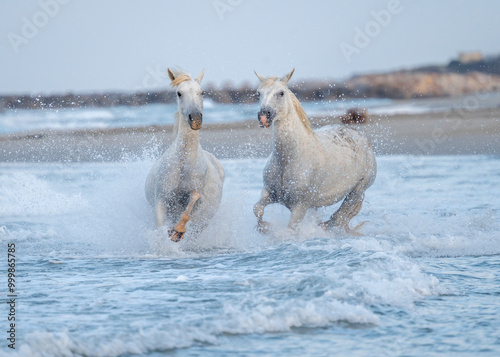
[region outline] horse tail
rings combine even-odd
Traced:
[[[180,118],[179,112],[176,112],[174,118],[175,116],[175,119],[173,129],[173,135],[176,136],[179,130]]]

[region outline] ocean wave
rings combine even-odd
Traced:
[[[89,336],[82,338],[74,337],[67,331],[57,333],[47,332],[35,332],[26,336],[27,343],[20,346],[17,351],[7,354],[0,351],[0,355],[19,357],[115,357],[127,355],[140,355],[155,352],[163,352],[178,348],[184,348],[201,343],[209,343],[213,344],[217,342],[216,338],[200,329],[186,327],[182,329],[177,328],[173,330],[152,328],[144,330],[137,330],[132,334],[106,338],[100,340],[94,336]]]
[[[115,357],[127,355],[140,355],[155,352],[161,352],[203,344],[214,345],[220,343],[220,338],[226,335],[260,334],[290,331],[294,328],[310,328],[325,327],[337,322],[344,322],[355,325],[372,325],[380,323],[378,316],[361,306],[352,305],[323,298],[304,302],[292,301],[282,304],[261,303],[248,310],[239,310],[230,304],[225,306],[223,315],[218,319],[211,322],[201,322],[202,326],[198,327],[186,325],[172,325],[165,322],[160,322],[153,327],[136,328],[127,333],[121,333],[114,336],[104,331],[99,335],[91,334],[76,336],[72,333],[67,331],[57,332],[34,332],[27,335],[25,341],[16,351],[7,355],[19,357],[36,357],[59,356],[70,357],[74,356],[99,357]]]

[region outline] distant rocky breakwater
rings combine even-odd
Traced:
[[[476,72],[464,74],[458,73],[428,73],[404,71],[394,73],[365,75],[354,77],[346,82],[347,86],[354,91],[361,93],[368,97],[381,97],[395,99],[427,98],[436,97],[449,97],[465,95],[470,93],[485,92],[493,92],[500,91],[500,76]]]

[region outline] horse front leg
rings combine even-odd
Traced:
[[[186,224],[190,219],[190,215],[193,208],[198,199],[200,199],[202,196],[198,191],[194,190],[191,194],[190,201],[185,210],[181,215],[180,221],[175,225],[173,229],[169,231],[170,239],[175,242],[179,242],[183,238],[186,231]]]
[[[165,221],[166,213],[166,208],[164,203],[162,199],[158,199],[155,204],[155,212],[156,224],[158,228],[162,227]]]
[[[261,199],[255,204],[253,209],[254,213],[257,218],[257,225],[256,229],[261,233],[265,234],[269,232],[270,228],[269,223],[263,220],[264,210],[265,212],[265,207],[273,202],[271,197],[271,193],[267,189],[263,189],[261,193]]]

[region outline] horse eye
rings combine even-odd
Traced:
[[[283,97],[284,95],[284,91],[281,91],[279,94],[279,96]]]
[[[182,95],[180,92],[177,92],[177,96],[180,98]]]

